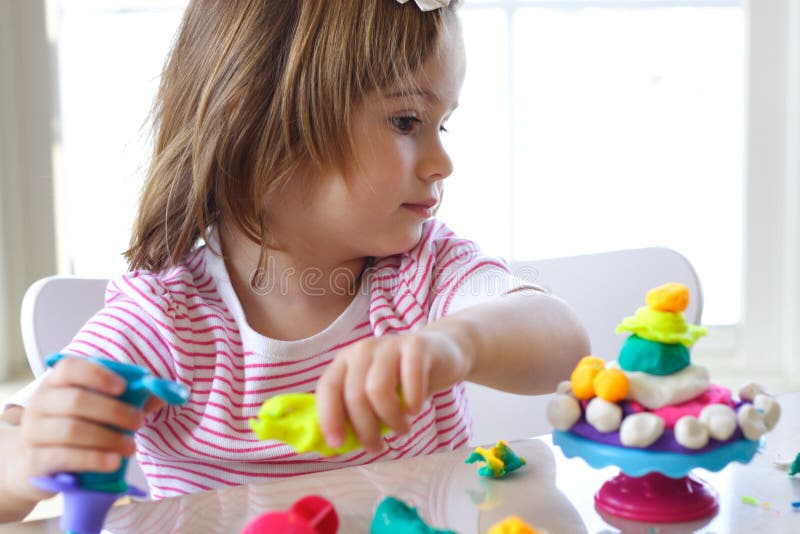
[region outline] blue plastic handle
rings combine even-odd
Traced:
[[[147,388],[150,392],[158,397],[168,404],[175,405],[182,405],[188,400],[189,392],[186,387],[171,380],[167,380],[156,377],[152,375],[147,375],[142,378],[143,386]]]
[[[168,404],[175,405],[182,405],[188,400],[189,390],[184,386],[173,381],[156,377],[145,368],[131,364],[123,363],[103,358],[89,356],[89,357],[56,353],[48,356],[45,360],[46,365],[53,366],[66,357],[74,358],[81,358],[104,366],[117,374],[126,380],[127,386],[125,392],[118,397],[124,401],[137,406],[142,406],[147,397],[151,394],[155,395]]]

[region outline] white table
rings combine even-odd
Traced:
[[[698,470],[694,473],[711,483],[720,495],[720,512],[709,521],[686,524],[645,524],[620,520],[605,521],[595,510],[593,500],[594,492],[618,471],[612,467],[594,471],[579,459],[566,459],[547,436],[512,443],[512,448],[529,461],[525,467],[502,480],[486,479],[477,475],[478,465],[464,464],[469,449],[294,478],[285,481],[245,486],[195,494],[186,497],[118,506],[112,509],[106,523],[107,531],[114,533],[236,533],[252,518],[268,510],[288,508],[297,498],[309,494],[320,494],[333,502],[340,516],[340,534],[356,534],[368,531],[375,506],[385,495],[393,495],[417,507],[424,518],[433,526],[452,529],[462,534],[486,533],[491,525],[508,515],[516,514],[538,528],[554,533],[640,532],[646,534],[696,531],[714,533],[800,533],[800,511],[792,510],[791,501],[800,501],[800,476],[791,478],[772,464],[776,460],[791,460],[800,449],[800,392],[780,396],[783,413],[780,422],[767,438],[765,447],[749,465],[732,464],[716,474]],[[0,533],[59,532],[56,519],[28,523],[0,525]],[[769,508],[742,503],[743,495],[769,503]]]

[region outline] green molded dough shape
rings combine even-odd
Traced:
[[[654,375],[668,375],[679,371],[690,364],[690,355],[687,347],[680,343],[661,343],[648,340],[632,334],[622,346],[618,358],[619,366],[626,371],[635,371],[648,373]]]

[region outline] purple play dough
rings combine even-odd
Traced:
[[[727,441],[720,441],[710,438],[707,445],[699,449],[689,449],[679,444],[674,437],[674,430],[670,428],[664,430],[663,434],[649,447],[636,449],[658,452],[674,452],[684,454],[697,454],[712,451],[724,445],[745,438],[738,425],[732,436]],[[582,415],[580,420],[570,428],[570,432],[587,439],[597,442],[620,447],[625,447],[620,440],[618,431],[604,433],[597,430],[585,420],[585,415]],[[628,403],[620,403],[625,417],[636,412],[629,408]],[[735,410],[743,403],[739,402]]]

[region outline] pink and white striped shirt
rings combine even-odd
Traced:
[[[318,380],[339,349],[371,336],[411,332],[459,309],[518,287],[504,262],[484,255],[474,243],[457,237],[439,221],[426,221],[420,242],[407,253],[377,259],[362,278],[361,288],[347,309],[322,332],[298,341],[279,341],[262,336],[248,325],[221,258],[206,245],[195,250],[182,265],[157,274],[144,271],[131,272],[109,283],[105,307],[88,322],[63,353],[98,356],[145,366],[158,376],[173,379],[191,389],[187,405],[166,408],[152,415],[136,435],[138,460],[148,478],[153,498],[176,496],[227,485],[239,485],[342,467],[454,449],[468,442],[471,422],[463,383],[434,395],[415,419],[410,432],[402,437],[389,432],[384,438],[387,448],[378,455],[360,450],[326,459],[314,453],[298,454],[281,442],[257,440],[247,424],[267,398],[281,393],[314,391]]]

